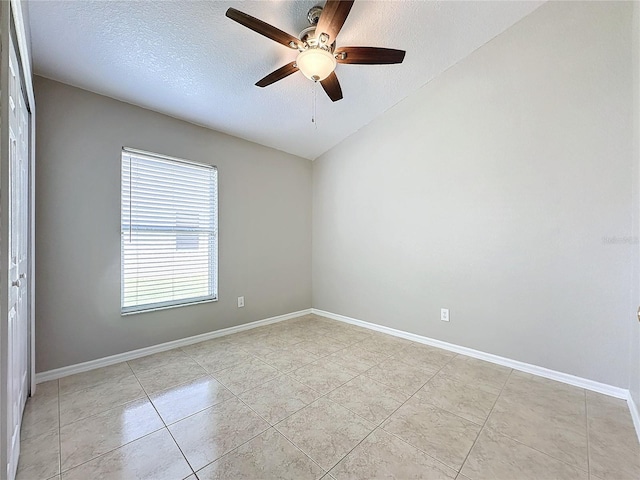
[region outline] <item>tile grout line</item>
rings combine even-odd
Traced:
[[[107,378],[77,389],[65,392],[64,395],[61,391],[60,396],[65,396],[79,393],[105,384],[113,381],[113,378]],[[106,369],[114,367],[125,363],[131,372],[129,373],[133,374],[133,370],[131,368],[128,364],[129,361],[123,361],[117,364],[108,365],[104,367],[100,367],[96,369],[69,375],[56,380],[61,380],[72,377],[77,375],[81,375],[98,370]]]
[[[360,372],[357,372],[356,376],[322,395],[324,396],[356,378],[364,374],[379,364],[392,358],[394,358],[394,354],[386,354],[369,350],[364,347],[359,347],[367,352],[376,355],[385,355],[380,361]],[[319,358],[300,367],[301,368],[315,362],[325,359],[329,362],[344,369],[349,369],[328,357],[330,357],[351,347],[356,347],[367,339],[359,340],[344,347],[321,356]],[[313,388],[296,379],[292,377],[290,377],[306,386],[311,388]],[[289,375],[300,368],[293,370],[285,374]],[[333,337],[329,337],[335,341],[343,343]],[[383,382],[379,382],[388,387],[395,388],[384,383]],[[305,349],[304,347],[301,348],[311,353],[315,353]],[[369,337],[374,336],[372,333]],[[356,372],[353,369],[352,372]]]
[[[535,451],[540,454],[551,459],[564,464],[572,468],[581,472],[589,474],[589,472],[582,468],[578,467],[574,464],[569,463],[565,460],[556,457],[533,446],[527,444],[507,434],[497,430],[492,430],[497,434],[523,446]],[[487,429],[491,429],[488,426]]]
[[[328,473],[333,469],[343,460],[349,455],[363,442],[370,436],[379,428],[385,432],[395,437],[413,447],[442,464],[447,465],[443,462],[442,462],[406,441],[395,435],[383,429],[381,425],[385,422],[404,405],[412,398],[433,378],[451,361],[458,355],[455,355],[438,370],[420,387],[403,402],[384,419],[377,425],[373,422],[368,422],[375,425],[375,427],[361,440],[351,449],[343,456],[327,471]],[[364,418],[349,409],[343,406],[343,407],[359,417]],[[359,376],[365,375],[366,371]],[[336,402],[333,402],[338,405],[342,406]],[[378,365],[383,362],[379,362],[379,363],[375,365]],[[387,357],[384,361],[391,357]],[[382,384],[388,387],[388,385]],[[376,367],[375,366],[370,368]]]
[[[77,422],[91,418],[111,410],[143,398],[146,394],[146,392],[132,370],[127,361],[125,362],[131,371],[131,374],[136,380],[143,391],[144,395],[112,405],[107,408],[96,413],[92,413],[86,416],[74,419],[75,420],[69,422],[64,425],[61,425],[61,413],[60,416],[60,428],[63,426],[67,426]],[[76,391],[66,392],[63,396],[76,396],[92,388],[103,385],[112,381],[112,379],[108,379]],[[59,409],[61,412],[61,398],[63,395],[59,395]]]
[[[71,467],[66,469],[57,475],[61,475],[93,461],[104,456],[144,438],[145,438],[162,430],[167,427],[161,427],[161,428],[145,434],[135,439],[113,448],[98,455]]]
[[[375,382],[376,381],[368,377],[365,373],[372,369],[376,366],[383,362],[388,360],[394,358],[394,354],[384,354],[384,357],[380,361],[363,371],[358,373],[357,375],[346,381],[336,387],[321,395],[313,401],[295,412],[292,413],[275,424],[273,427],[288,440],[295,446],[300,449],[297,445],[282,432],[278,429],[276,425],[282,422],[288,418],[321,399],[326,397],[329,401],[347,410],[358,417],[361,418],[369,423],[373,424],[376,426],[367,435],[350,450],[334,464],[331,468],[326,471],[328,476],[329,475],[333,478],[329,473],[331,469],[335,468],[335,466],[339,463],[367,438],[378,428],[394,413],[408,401],[423,387],[448,364],[456,357],[458,356],[458,354],[454,355],[437,370],[431,375],[427,381],[412,394],[397,408],[381,422],[376,425],[375,423],[368,420],[363,417],[350,409],[332,400],[328,396],[329,394],[338,389],[357,378],[363,376],[366,378]],[[326,358],[350,347],[356,346],[360,343],[365,341],[366,339],[357,341],[352,344],[345,346],[345,347],[334,352],[329,353],[320,358]],[[304,385],[305,387],[310,388],[315,391],[318,391],[303,383],[299,380],[288,374],[284,374],[293,380],[298,382]],[[403,393],[393,387],[381,382],[377,382],[387,387],[397,391]],[[379,352],[373,352],[363,347],[359,347],[370,353],[377,354],[382,354]],[[329,360],[328,361],[342,368],[347,368],[337,363]],[[369,338],[376,335],[369,335],[368,334]],[[436,459],[432,457],[425,452],[423,452],[432,458]],[[407,363],[398,359],[402,363]],[[415,343],[410,341],[412,344]],[[404,442],[401,438],[400,440]],[[319,361],[319,359],[315,361]],[[417,449],[421,451],[423,450]]]
[[[214,373],[224,370],[228,368],[233,368],[235,365],[219,370],[215,372],[210,372],[204,367],[203,367],[207,373],[207,374],[199,378],[209,377],[218,383],[234,397],[241,401],[244,404],[253,411],[253,409],[240,398],[238,394],[233,393],[226,385],[216,378],[215,379]],[[191,417],[208,409],[212,407],[220,404],[225,402],[226,400],[219,402],[199,410],[169,424],[168,425],[160,415],[161,419],[167,428],[171,425],[173,425],[187,418]],[[241,394],[253,389],[264,385],[278,378],[278,377],[287,375],[286,373],[282,372],[275,367],[278,371],[280,375],[269,379],[262,383],[255,385],[248,389],[239,393]],[[188,383],[194,380],[190,380],[174,386],[173,386],[157,392],[153,392],[154,394],[162,392]],[[183,352],[187,355],[202,366],[195,357],[191,357],[191,355],[186,352]],[[271,426],[273,426],[270,423],[256,412],[254,411],[262,419]],[[261,359],[251,353],[247,352],[251,356],[261,361]],[[151,403],[155,406],[149,396],[147,395]],[[294,379],[293,379],[299,383],[302,383]],[[142,387],[145,392],[146,394],[146,390]],[[310,388],[305,385],[305,387]]]
[[[180,452],[184,459],[187,464],[191,470],[192,474],[195,474],[195,470],[187,458],[182,449],[176,440],[162,416],[151,399],[149,394],[140,381],[136,373],[127,361],[127,364],[131,370],[134,376],[140,385],[147,398],[148,401],[151,405],[163,424],[164,428],[171,437],[174,443]],[[148,434],[154,433],[161,430],[161,429],[154,431]],[[188,380],[185,384],[189,382]]]
[[[585,413],[585,421],[587,449],[587,471],[590,478],[591,476],[590,453],[590,440],[589,417],[589,413],[587,393],[586,389],[584,389]]]
[[[251,438],[251,439],[228,452],[214,461],[217,461],[221,458],[234,451],[258,436],[263,434],[270,429],[272,429],[279,434],[306,457],[320,468],[323,472],[328,473],[325,469],[321,466],[311,457],[299,447],[283,433],[278,430],[275,425],[265,419],[249,405],[243,401],[240,397],[237,397],[241,402],[262,419],[270,426],[268,428],[259,434]],[[306,405],[289,416],[293,415],[312,403]]]
[[[136,401],[143,400],[146,396],[146,392],[144,395],[113,405],[103,410],[101,410],[96,413],[92,413],[84,417],[79,418],[60,426],[62,427],[66,427],[82,421],[87,420],[115,409]]]
[[[199,471],[214,463],[229,454],[243,446],[272,428],[279,433],[280,433],[272,424],[265,419],[257,412],[242,400],[239,396],[240,395],[233,392],[225,385],[220,380],[216,379],[212,374],[216,372],[209,372],[196,358],[192,356],[188,353],[183,351],[183,353],[191,358],[203,368],[207,372],[207,376],[211,377],[213,379],[225,388],[233,397],[244,405],[248,408],[262,420],[268,425],[268,427],[254,436],[237,446],[225,453],[211,462],[208,463],[198,470]],[[179,445],[177,441],[168,427],[170,427],[166,423],[158,411],[158,414],[165,425],[165,427],[178,447],[184,458],[191,469],[193,474],[197,476],[196,471],[189,461]],[[185,417],[170,424],[172,425],[195,415],[211,408],[215,406],[226,402],[228,400],[224,400]],[[241,346],[237,347],[241,349],[252,357],[268,365],[270,365],[266,362],[265,362],[257,356],[243,349]],[[251,388],[257,388],[279,377],[274,377],[264,382]],[[279,376],[285,375],[279,370],[275,367],[271,366],[277,370],[278,370]],[[313,463],[317,463],[302,451],[301,452],[307,456]],[[285,347],[281,347],[273,351],[278,351]],[[295,444],[291,444],[296,448],[300,450]],[[149,398],[150,401],[154,407],[153,401]],[[318,465],[321,470],[324,471],[324,469]],[[236,365],[231,366],[227,368],[232,368]],[[219,370],[219,371],[226,370],[226,368]],[[175,387],[168,387],[167,389],[174,388]],[[284,438],[289,441],[285,436]],[[248,389],[247,391],[252,389]]]
[[[459,354],[455,354],[444,364],[417,390],[404,402],[382,421],[375,429],[379,428],[386,433],[411,446],[441,464],[455,471],[457,470],[448,465],[444,462],[438,459],[429,453],[407,441],[403,439],[399,436],[392,432],[389,432],[381,426],[403,406],[408,402],[428,383],[444,369],[447,365],[453,361],[453,359],[459,356]],[[450,412],[446,412],[451,414],[456,415]]]
[[[237,396],[234,392],[232,392],[228,386],[224,384],[221,380],[215,377],[215,373],[218,373],[238,366],[243,364],[245,362],[240,362],[238,363],[213,372],[210,371],[204,366],[194,357],[190,356],[187,352],[183,352],[199,364],[207,373],[207,375],[211,377],[222,385],[233,394]],[[240,346],[238,348],[242,349],[242,350],[253,358],[272,368],[274,368],[280,375],[268,379],[240,393],[244,393],[244,392],[263,385],[283,374],[281,370],[265,361],[256,355],[251,353]],[[173,388],[172,386],[167,388]]]
[[[191,474],[187,475],[188,476],[184,478],[186,478],[192,474],[196,475],[195,474],[195,470],[193,466],[189,461],[186,456],[184,452],[173,435],[173,434],[169,428],[165,425],[164,429],[166,429],[168,433],[177,447],[184,459],[187,464],[191,470]]]
[[[58,455],[58,475],[62,476],[62,465],[61,430],[62,425],[61,424],[61,406],[60,383],[59,378],[56,382],[57,387],[58,407],[58,442],[59,446]]]
[[[566,465],[572,468],[588,474],[589,475],[588,471],[575,465],[570,463],[563,459],[558,458],[551,454],[543,451],[533,446],[527,444],[501,431],[497,430],[493,430],[498,434],[516,443],[517,443],[537,452],[542,455],[550,458]],[[486,424],[493,410],[493,407],[483,426],[481,431],[478,433],[478,439],[480,435],[485,428],[489,429],[491,427],[486,427]],[[499,398],[502,394],[504,389],[506,386],[506,381],[499,395],[494,404],[494,408]],[[517,370],[513,369],[512,370],[510,375]],[[586,389],[581,389],[584,390],[586,393]],[[580,387],[574,387],[577,388],[582,388]],[[475,447],[475,441],[474,444]]]
[[[164,426],[158,429],[148,433],[128,442],[118,446],[66,470],[65,472],[78,467],[110,453],[134,442],[140,440],[160,431],[164,429],[168,432],[174,442],[179,450],[185,461],[191,470],[191,474],[187,475],[187,477],[195,473],[195,471],[186,457],[184,453],[173,436],[162,416],[161,416],[146,390],[140,381],[136,373],[130,365],[128,361],[124,362],[127,364],[136,380],[142,389],[148,401],[154,409]],[[139,400],[145,397],[139,397],[141,398],[134,399],[129,402],[112,407],[113,408],[117,408],[128,403]],[[77,421],[92,417],[105,412],[100,412],[100,413],[86,417]],[[179,386],[190,382],[189,381],[179,384]]]
[[[210,465],[218,461],[229,454],[266,432],[273,427],[270,423],[248,405],[237,395],[231,392],[235,399],[241,403],[248,408],[256,415],[268,425],[268,427],[230,450],[214,460],[208,463],[199,469],[197,471],[200,471]],[[228,401],[228,400],[217,403],[216,405],[219,405]],[[193,467],[192,466],[193,473],[197,475],[196,471]],[[207,407],[206,410],[215,406]],[[192,414],[188,417],[184,417],[187,418],[193,416]],[[197,413],[205,411],[203,410]],[[173,423],[178,423],[178,421]]]
[[[287,419],[321,399],[326,397],[327,400],[341,407],[346,409],[353,414],[369,423],[375,424],[364,418],[347,408],[331,400],[328,396],[330,393],[359,377],[364,375],[366,372],[380,363],[392,357],[390,356],[385,356],[382,360],[364,371],[359,373],[354,377],[341,384],[316,398],[313,401],[285,417],[274,424],[269,423],[272,428],[281,435],[296,448],[314,463],[318,465],[325,474],[324,476],[328,475],[332,477],[329,473],[330,469],[326,470],[321,466],[311,457],[298,446],[282,432],[277,427],[277,425],[283,422]],[[299,367],[301,368],[315,362],[329,357],[334,354],[352,346],[355,346],[362,341],[358,341],[349,345],[348,345],[341,349],[328,353],[313,361]],[[287,372],[281,372],[281,376],[286,376],[292,380],[312,390],[317,393],[321,393],[320,392],[290,375],[294,370]],[[356,446],[358,445],[374,431],[377,427],[377,426],[359,442]],[[327,360],[331,363],[342,368],[346,368],[341,365],[330,360]],[[238,397],[248,407],[253,411],[252,408]],[[308,350],[301,347],[304,350],[310,353],[315,353]],[[375,353],[365,349],[363,349],[371,353]],[[345,457],[342,457],[338,462],[342,460]],[[353,449],[346,454],[348,455]],[[335,468],[334,464],[331,468]],[[257,414],[262,418],[264,417]],[[390,388],[389,386],[385,385]]]
[[[475,446],[484,430],[488,421],[492,414],[495,407],[512,375],[514,370],[510,368],[509,374],[506,379],[501,388],[499,393],[494,401],[492,406],[481,427],[473,443],[459,469],[458,472],[459,476],[461,474],[462,470],[468,459],[471,452]]]
[[[62,471],[62,466],[60,469],[59,475],[60,475],[97,459],[134,442],[158,432],[167,427],[165,426],[157,429],[151,432],[149,432],[137,438],[123,444],[119,445],[89,459]],[[66,426],[71,425],[74,423],[91,418],[130,403],[143,399],[145,397],[140,397],[121,404],[117,405],[93,415],[87,416],[65,425]],[[146,393],[135,374],[128,363],[129,362],[124,362],[132,371],[132,373],[140,385],[147,398],[155,410],[155,407]],[[164,425],[164,421],[159,414],[160,419]],[[71,393],[77,393],[76,391]]]
[[[385,358],[380,362],[361,373],[357,376],[333,390],[324,395],[328,395],[334,391],[359,377],[365,377],[366,379],[384,386],[385,387],[391,389],[404,395],[409,395],[407,399],[405,400],[379,423],[376,426],[376,428],[380,427],[385,421],[414,396],[442,370],[451,360],[450,360],[431,375],[428,380],[424,383],[412,394],[408,394],[394,387],[384,383],[382,381],[376,380],[366,375],[367,372],[377,366],[381,363],[393,357],[393,356]],[[329,398],[333,402],[347,409],[370,423],[375,423],[352,411],[349,407],[342,405],[336,401]]]
[[[302,453],[310,460],[315,464],[319,466],[319,467],[324,473],[321,479],[328,474],[330,469],[325,470],[319,463],[308,454],[283,432],[279,430],[276,426],[277,424],[271,427],[279,434],[283,436],[286,440]],[[303,409],[315,402],[317,399],[307,405]],[[291,415],[282,420],[283,421],[291,416]],[[301,410],[297,410],[299,411],[293,413],[295,414]]]

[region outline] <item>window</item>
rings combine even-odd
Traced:
[[[217,299],[217,171],[214,167],[125,148],[122,153],[121,226],[121,310],[123,314]]]

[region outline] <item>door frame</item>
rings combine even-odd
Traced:
[[[8,462],[7,388],[8,384],[7,359],[7,336],[9,279],[8,270],[9,251],[8,240],[9,175],[9,131],[8,127],[9,45],[13,26],[16,42],[15,48],[19,58],[19,62],[30,114],[30,150],[29,154],[28,193],[29,200],[28,217],[29,229],[28,252],[29,259],[27,285],[28,305],[28,340],[29,382],[31,395],[35,394],[35,223],[35,182],[35,101],[33,87],[30,52],[23,13],[23,2],[19,0],[0,1],[0,92],[2,92],[0,99],[0,212],[8,212],[0,214],[0,271],[7,273],[0,276],[0,354],[0,478],[6,477]]]

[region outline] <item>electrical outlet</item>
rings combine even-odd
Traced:
[[[238,296],[237,302],[238,308],[244,307],[244,296],[240,296],[239,298]]]
[[[443,308],[441,310],[441,321],[449,322],[449,309]]]

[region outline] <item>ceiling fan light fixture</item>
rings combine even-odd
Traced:
[[[337,63],[333,54],[328,51],[321,48],[310,48],[298,54],[296,61],[297,66],[302,73],[309,79],[315,82],[324,80],[335,70]]]

